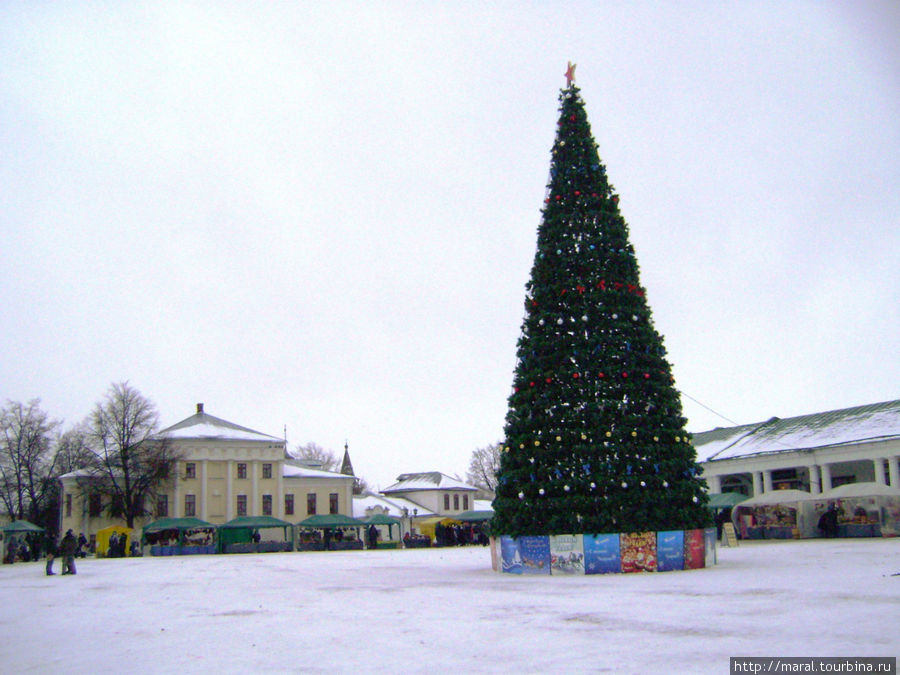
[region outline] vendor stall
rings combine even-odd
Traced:
[[[435,546],[450,546],[471,543],[469,539],[472,534],[472,528],[461,520],[459,516],[451,517],[437,516],[420,520],[418,524],[421,534],[432,540]]]
[[[260,553],[294,551],[294,529],[291,523],[269,516],[242,516],[234,519],[220,526],[218,531],[220,552],[227,553]]]
[[[322,514],[309,517],[299,523],[301,532],[297,550],[360,550],[364,548],[361,531],[368,524],[360,520],[341,514]],[[316,532],[314,536],[310,531]]]
[[[463,523],[466,529],[464,533],[464,544],[470,544],[487,545],[489,542],[489,523],[494,514],[493,510],[471,510],[462,513],[455,517]]]
[[[96,532],[96,553],[97,557],[125,557],[131,554],[131,548],[133,530],[127,527],[117,525],[104,528]]]
[[[741,502],[732,509],[732,519],[741,537],[745,539],[782,539],[799,538],[801,530],[805,525],[804,506],[812,496],[809,492],[787,489],[789,490],[773,490]]]
[[[143,528],[142,539],[143,544],[150,547],[150,556],[178,555],[205,554],[217,553],[217,529],[215,525],[194,517],[162,518],[148,525]]]
[[[2,538],[2,555],[0,558],[5,562],[9,559],[10,563],[14,562],[8,555],[9,551],[7,547],[10,541],[15,541],[17,545],[16,549],[21,551],[21,544],[29,542],[29,549],[35,547],[43,537],[44,529],[26,520],[15,520],[0,527],[0,538]]]
[[[362,519],[369,527],[375,525],[379,532],[379,540],[377,546],[379,548],[394,548],[399,547],[401,543],[400,539],[401,519],[383,514],[376,514]],[[397,539],[394,539],[393,527],[398,526],[397,535]],[[385,537],[385,526],[387,530]]]
[[[807,521],[813,526],[808,533],[804,531],[804,536],[814,537],[823,535],[816,526],[821,515],[833,504],[837,512],[837,537],[864,537],[897,536],[900,532],[900,488],[874,482],[861,482],[841,485],[814,497],[809,504],[811,513]]]

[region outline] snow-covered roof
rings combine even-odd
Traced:
[[[285,459],[282,466],[282,477],[321,478],[355,480],[355,476],[350,476],[343,474],[309,467],[300,463],[295,463]]]
[[[60,475],[59,479],[77,478],[92,477],[98,476],[98,472],[90,469],[82,468]]]
[[[430,490],[462,490],[477,491],[477,488],[439,472],[425,472],[419,473],[400,474],[396,483],[382,490],[382,493],[404,492]]]
[[[900,488],[874,482],[860,482],[844,484],[833,488],[817,496],[822,499],[829,499],[859,497],[888,496],[900,497]]]
[[[477,511],[494,511],[492,501],[488,500],[479,500],[475,499],[477,500],[473,500],[473,505],[472,510]]]
[[[703,432],[692,435],[699,462],[736,458],[768,453],[800,451],[900,438],[900,400],[896,400],[850,408],[783,419],[775,417],[765,422]]]
[[[158,435],[169,439],[205,439],[249,441],[257,441],[269,443],[277,442],[284,443],[283,439],[265,434],[224,420],[205,413],[201,404],[199,404],[197,413],[172,426],[160,431]]]
[[[382,507],[390,516],[399,517],[412,514],[417,510],[416,516],[421,517],[432,516],[436,514],[419,504],[405,498],[397,496],[387,497],[371,493],[353,497],[353,517],[360,518],[370,515],[366,510],[376,507]]]

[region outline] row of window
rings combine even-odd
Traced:
[[[185,463],[185,479],[194,479],[197,477],[196,470],[196,463],[192,462]],[[242,462],[236,464],[237,479],[246,479],[248,475],[248,464]],[[272,479],[272,463],[262,463],[262,479]]]
[[[196,516],[196,496],[192,494],[185,495],[184,510],[184,516]],[[236,496],[236,513],[238,517],[248,515],[247,495],[240,494]],[[157,503],[156,517],[168,517],[168,495],[159,495]],[[273,498],[271,494],[262,495],[262,515],[273,516]],[[317,493],[307,493],[307,515],[317,515]],[[295,513],[294,494],[285,494],[284,499],[284,515],[289,516]],[[339,493],[329,493],[329,514],[335,514],[339,513]],[[99,515],[99,509],[96,515]]]
[[[462,511],[469,511],[469,498],[468,494],[462,494]],[[460,494],[453,494],[453,510],[460,510]],[[443,494],[444,510],[446,511],[450,510],[450,494]]]
[[[101,494],[89,494],[88,512],[90,517],[100,517],[102,507]],[[192,494],[185,495],[184,516],[196,516],[196,497]],[[156,517],[168,517],[168,495],[158,495]],[[237,495],[236,508],[238,517],[247,515],[247,495]],[[291,515],[295,513],[294,494],[285,494],[284,499],[284,515]],[[313,493],[307,493],[307,515],[313,515],[317,514],[317,495]],[[263,515],[272,515],[273,506],[272,495],[262,495],[262,509]],[[338,513],[338,493],[330,493],[329,498],[329,513],[334,514]],[[72,517],[72,494],[67,492],[65,500],[65,517]],[[469,498],[468,494],[462,494],[462,510],[469,511]],[[444,511],[450,510],[451,495],[443,494]],[[453,510],[460,510],[460,494],[453,494]],[[264,464],[264,476],[266,466],[272,466]],[[194,465],[188,464],[188,468]]]

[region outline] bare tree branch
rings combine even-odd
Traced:
[[[87,422],[88,435],[98,459],[94,471],[104,479],[94,487],[106,492],[110,500],[108,507],[110,514],[125,519],[128,527],[133,527],[135,519],[148,514],[148,502],[161,485],[174,478],[174,465],[178,458],[167,440],[154,435],[159,421],[155,405],[126,382],[112,384],[104,401],[97,403]]]
[[[500,465],[500,452],[501,444],[497,442],[488,446],[474,450],[472,455],[467,473],[467,482],[483,490],[492,492],[496,489],[497,481],[496,475]]]

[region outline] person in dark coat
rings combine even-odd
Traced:
[[[55,558],[58,554],[58,549],[55,537],[53,536],[48,536],[46,543],[46,564],[45,571],[46,575],[56,575],[53,571],[53,563]]]
[[[18,553],[18,544],[15,538],[10,537],[7,544],[7,556],[5,562],[9,564],[15,564]]]
[[[77,551],[76,553],[77,557],[83,558],[86,557],[86,552],[87,540],[83,532],[79,536],[77,542]]]
[[[371,524],[368,530],[369,549],[373,549],[377,548],[378,531],[375,525]]]
[[[838,515],[836,507],[833,502],[819,519],[818,527],[823,533],[826,538],[833,538],[837,536],[838,524]]]
[[[77,548],[77,541],[71,528],[66,533],[61,542],[59,550],[61,556],[63,556],[63,567],[62,574],[76,574],[76,569],[74,559]]]

